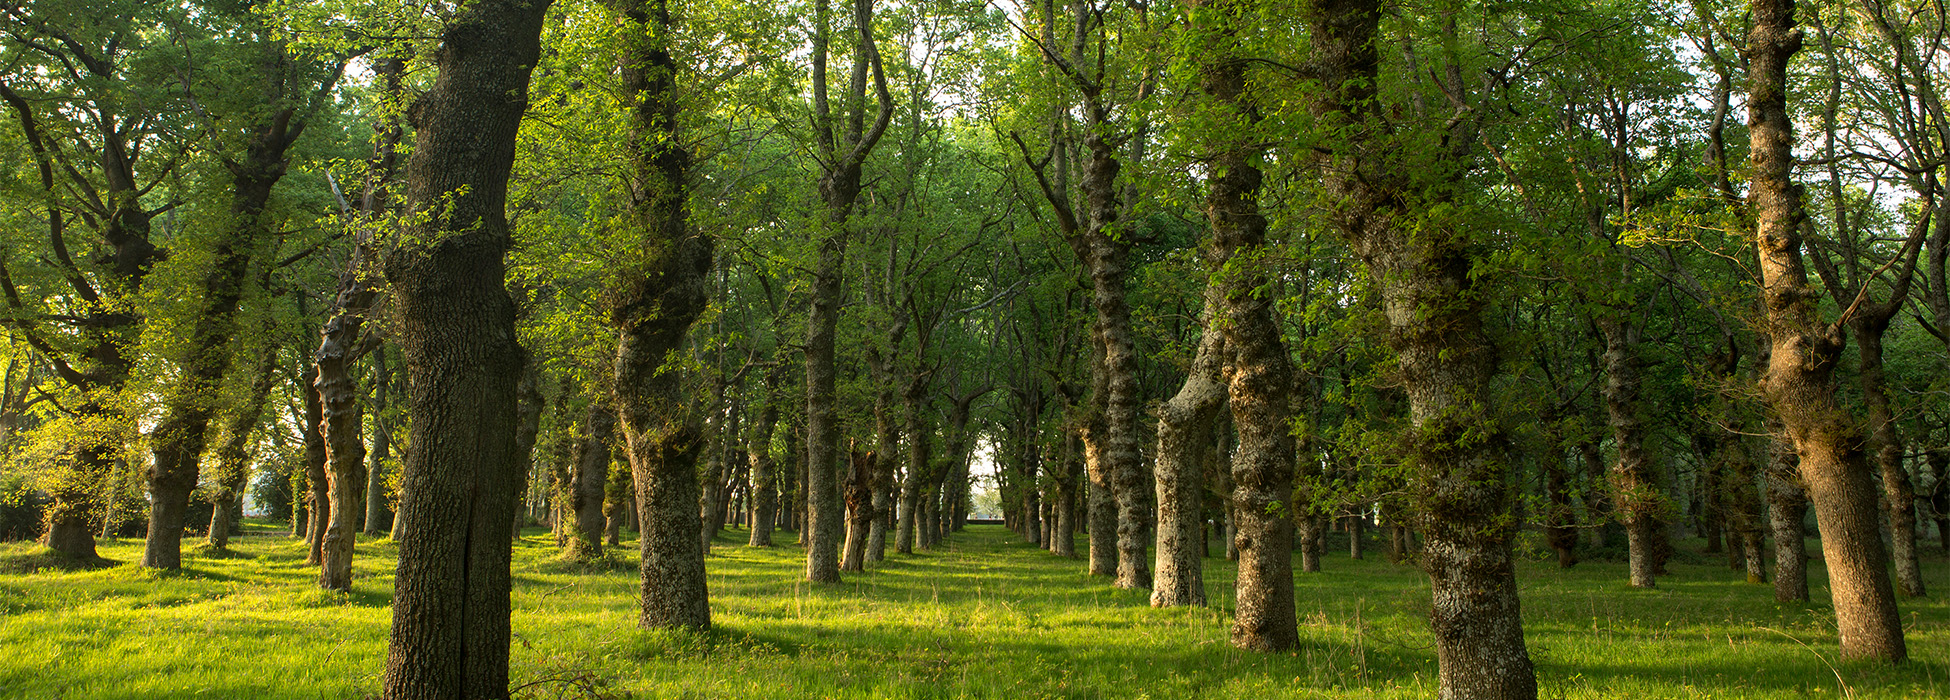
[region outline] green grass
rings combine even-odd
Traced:
[[[1436,667],[1426,624],[1427,584],[1419,572],[1381,560],[1351,561],[1329,554],[1325,573],[1296,576],[1303,648],[1273,656],[1235,651],[1226,642],[1233,570],[1223,559],[1207,559],[1211,609],[1152,610],[1142,593],[1117,591],[1082,573],[1082,563],[1054,558],[991,526],[960,533],[941,551],[891,560],[836,587],[804,584],[799,548],[747,549],[729,531],[708,562],[715,630],[706,636],[636,631],[634,566],[565,566],[539,530],[516,545],[512,666],[520,697],[587,697],[590,686],[613,698],[1422,698],[1433,697]],[[377,692],[384,659],[395,549],[387,542],[360,543],[352,595],[316,591],[300,545],[255,522],[252,535],[233,540],[238,556],[188,555],[183,571],[163,574],[134,568],[140,541],[104,541],[102,555],[119,565],[66,570],[28,544],[0,545],[0,698],[356,698]],[[1566,573],[1544,563],[1526,563],[1520,572],[1527,636],[1545,698],[1926,698],[1950,695],[1950,608],[1937,598],[1902,602],[1913,662],[1900,667],[1836,662],[1833,614],[1826,605],[1776,605],[1768,587],[1749,585],[1718,564],[1694,556],[1651,591],[1630,591],[1622,564],[1589,561]],[[1924,570],[1937,595],[1950,594],[1949,566],[1937,555]],[[633,542],[618,555],[633,559]]]

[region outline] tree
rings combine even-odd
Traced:
[[[384,268],[398,308],[398,332],[409,379],[410,448],[401,477],[399,558],[384,693],[389,698],[503,697],[508,693],[510,531],[514,511],[516,392],[525,357],[515,335],[513,305],[504,286],[504,261],[510,232],[503,207],[532,66],[536,65],[549,0],[478,0],[463,7],[442,30],[433,59],[439,74],[407,114],[416,136],[407,169],[405,209],[409,223]]]

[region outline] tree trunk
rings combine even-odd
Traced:
[[[1150,599],[1153,608],[1207,604],[1202,573],[1204,546],[1201,504],[1204,493],[1203,458],[1211,446],[1214,421],[1226,400],[1224,312],[1224,259],[1216,242],[1209,247],[1207,267],[1211,276],[1204,293],[1203,330],[1187,376],[1177,393],[1159,408],[1157,460],[1155,467],[1157,502],[1157,543],[1154,587]]]
[[[322,410],[320,428],[325,448],[329,506],[319,513],[327,516],[320,546],[319,586],[327,590],[350,591],[352,561],[357,530],[364,512],[360,499],[367,485],[363,411],[360,389],[353,375],[357,361],[366,352],[364,324],[379,293],[368,268],[375,254],[368,245],[369,235],[361,231],[350,261],[341,273],[332,314],[320,329],[320,343],[313,356],[316,389]]]
[[[605,399],[599,397],[591,400],[584,422],[584,434],[576,441],[570,461],[574,464],[568,496],[567,510],[574,522],[566,554],[576,561],[589,561],[602,557],[606,523],[604,505],[609,477],[612,446],[615,442],[616,413]]]
[[[1643,445],[1645,431],[1640,414],[1641,382],[1637,352],[1640,328],[1614,316],[1606,316],[1597,323],[1605,336],[1606,348],[1603,358],[1607,380],[1602,392],[1617,456],[1609,472],[1612,503],[1626,530],[1629,560],[1629,585],[1634,588],[1651,588],[1656,586],[1654,575],[1659,567],[1656,551],[1664,534],[1656,514],[1664,507],[1662,489]]]
[[[515,449],[516,493],[514,501],[518,504],[510,525],[511,536],[518,541],[521,537],[527,518],[521,506],[526,497],[529,485],[534,479],[534,448],[539,436],[541,414],[546,408],[545,399],[540,390],[539,370],[532,357],[524,366],[517,390]]]
[[[321,566],[324,531],[328,518],[330,496],[327,469],[327,449],[323,431],[323,411],[321,398],[316,389],[316,364],[307,362],[301,373],[299,390],[304,416],[304,425],[300,427],[304,442],[305,475],[307,486],[305,500],[306,523],[303,531],[308,550],[306,565]]]
[[[773,547],[772,534],[778,508],[779,492],[776,473],[776,465],[771,453],[773,434],[779,415],[779,402],[785,399],[778,387],[784,378],[775,370],[767,372],[765,377],[766,391],[761,409],[746,441],[751,475],[751,488],[753,495],[753,520],[748,542],[749,546]]]
[[[1398,378],[1408,396],[1411,428],[1405,446],[1409,463],[1417,465],[1408,482],[1426,540],[1422,562],[1432,581],[1432,615],[1441,698],[1535,699],[1538,686],[1524,641],[1511,546],[1516,530],[1513,494],[1507,485],[1510,467],[1487,391],[1495,372],[1494,352],[1482,328],[1483,295],[1474,284],[1473,244],[1466,231],[1407,225],[1418,213],[1397,209],[1408,201],[1438,203],[1447,199],[1451,182],[1414,182],[1395,160],[1404,157],[1377,118],[1379,3],[1374,0],[1321,0],[1308,10],[1316,75],[1324,82],[1313,107],[1324,133],[1336,133],[1316,157],[1328,199],[1338,203],[1329,221],[1351,245],[1377,287],[1396,357]],[[1444,136],[1453,154],[1474,137],[1465,118]],[[1457,178],[1467,171],[1462,163],[1450,163]]]
[[[1793,447],[1783,435],[1770,441],[1769,460],[1765,474],[1767,498],[1770,506],[1770,526],[1775,542],[1775,565],[1774,588],[1777,601],[1784,602],[1810,600],[1806,569],[1805,535],[1803,525],[1808,505],[1798,468],[1798,460]],[[1777,426],[1771,426],[1776,434],[1781,434]]]
[[[903,554],[913,554],[918,528],[918,510],[921,506],[922,486],[927,481],[932,462],[931,447],[932,434],[923,421],[921,404],[925,397],[925,379],[918,375],[910,379],[903,401],[905,432],[907,438],[906,475],[901,488],[899,519],[896,525],[896,552]]]
[[[1056,506],[1055,531],[1052,535],[1053,546],[1051,551],[1058,556],[1066,558],[1076,558],[1075,537],[1077,527],[1078,495],[1083,485],[1082,442],[1076,431],[1066,428],[1061,431],[1065,444],[1063,459],[1062,476],[1058,481],[1059,494]]]
[[[1888,305],[1876,304],[1892,311],[1887,316],[1877,311],[1863,311],[1849,323],[1858,342],[1859,379],[1871,429],[1870,444],[1873,449],[1873,460],[1880,474],[1892,558],[1896,577],[1897,590],[1906,597],[1920,597],[1925,595],[1916,542],[1916,494],[1904,462],[1905,445],[1897,428],[1885,377],[1883,339],[1894,310],[1901,309],[1902,299]]]
[[[629,221],[638,234],[630,258],[631,272],[612,284],[610,318],[619,332],[612,379],[639,507],[640,591],[639,627],[705,629],[711,625],[700,525],[696,458],[705,445],[700,416],[683,398],[683,377],[667,358],[682,347],[689,329],[709,304],[708,286],[714,258],[714,241],[689,227],[687,204],[691,157],[679,135],[680,95],[675,81],[680,73],[671,49],[675,23],[665,0],[617,0],[617,9],[627,18],[620,81],[631,108],[631,189]]]
[[[250,475],[247,450],[251,435],[261,421],[263,409],[276,375],[275,349],[267,348],[258,365],[256,376],[246,400],[235,407],[223,431],[224,440],[215,452],[214,481],[217,487],[213,507],[212,520],[206,539],[208,546],[220,551],[226,550],[234,523],[231,518],[239,503]]]
[[[377,537],[387,534],[390,528],[385,481],[385,469],[391,458],[391,422],[386,414],[390,391],[392,374],[385,349],[381,347],[375,353],[372,444],[365,497],[366,509],[362,532],[369,537]]]
[[[1845,341],[1840,326],[1822,323],[1802,258],[1801,228],[1806,219],[1800,186],[1792,181],[1793,133],[1786,102],[1788,60],[1801,48],[1802,34],[1794,25],[1794,0],[1750,0],[1754,20],[1747,38],[1752,175],[1749,201],[1755,215],[1763,298],[1772,345],[1768,370],[1760,388],[1799,455],[1799,470],[1820,524],[1822,547],[1833,593],[1842,657],[1901,662],[1907,654],[1880,533],[1874,473],[1866,458],[1858,424],[1837,403],[1832,374]]]
[[[305,122],[292,107],[284,107],[248,131],[245,157],[237,161],[224,160],[232,178],[229,228],[215,246],[201,285],[203,295],[188,343],[177,363],[183,373],[165,399],[165,415],[151,434],[153,456],[149,470],[151,509],[147,540],[140,565],[149,568],[180,569],[182,535],[189,497],[197,484],[208,427],[221,402],[220,387],[230,367],[239,306],[245,294],[253,255],[273,234],[274,223],[263,213],[274,188],[286,171],[286,151],[305,129]],[[278,70],[284,58],[282,45],[264,49],[275,55],[263,69]]]
[[[385,264],[397,308],[396,326],[409,377],[410,446],[401,476],[399,559],[383,696],[395,700],[507,697],[510,633],[510,527],[518,467],[515,447],[517,388],[525,359],[514,330],[515,308],[505,289],[503,258],[510,241],[504,207],[519,123],[527,105],[528,77],[540,54],[539,36],[551,0],[476,0],[461,8],[444,30],[434,57],[438,75],[409,111],[416,138],[408,169],[404,242]]]
[[[868,529],[876,519],[872,501],[874,497],[873,481],[876,470],[876,453],[853,450],[849,459],[849,472],[845,487],[845,497],[849,519],[842,555],[841,570],[855,572],[864,571]]]
[[[1930,448],[1925,451],[1925,458],[1933,476],[1932,488],[1928,500],[1932,517],[1936,525],[1942,551],[1950,555],[1950,449],[1938,448]]]
[[[1259,118],[1256,98],[1249,92],[1247,61],[1238,51],[1235,34],[1245,27],[1224,26],[1214,63],[1207,69],[1204,90],[1228,109],[1235,139],[1218,154],[1206,201],[1213,237],[1216,261],[1221,261],[1224,343],[1232,361],[1228,390],[1237,445],[1231,461],[1232,503],[1237,506],[1239,560],[1231,641],[1234,646],[1259,651],[1286,651],[1298,645],[1291,556],[1293,535],[1289,513],[1295,471],[1296,449],[1289,420],[1292,406],[1293,369],[1274,314],[1272,296],[1261,292],[1271,281],[1264,263],[1267,223],[1258,206],[1264,145],[1250,135]],[[1246,15],[1251,2],[1235,2],[1214,16]]]

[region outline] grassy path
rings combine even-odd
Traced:
[[[582,568],[558,563],[546,536],[535,530],[515,548],[514,674],[523,698],[586,697],[689,698],[1426,698],[1435,695],[1425,581],[1409,567],[1328,557],[1325,573],[1297,577],[1304,648],[1284,656],[1238,653],[1226,644],[1232,570],[1224,559],[1207,559],[1212,609],[1152,610],[1140,593],[1117,591],[1081,573],[1081,563],[1052,558],[996,527],[974,527],[937,552],[893,559],[834,588],[798,583],[803,559],[795,546],[753,550],[723,538],[709,562],[715,632],[703,636],[634,631],[634,561]],[[386,542],[360,544],[353,595],[317,592],[300,544],[282,537],[247,537],[232,558],[187,557],[184,572],[161,575],[126,565],[139,556],[140,541],[104,542],[102,554],[125,565],[88,571],[34,570],[34,547],[0,545],[0,698],[359,698],[376,691],[384,656],[394,549]],[[1722,565],[1682,564],[1653,591],[1628,590],[1622,564],[1586,563],[1566,573],[1539,562],[1521,570],[1526,631],[1546,698],[1838,698],[1950,698],[1950,606],[1934,598],[1903,602],[1913,663],[1901,668],[1835,663],[1832,614],[1825,605],[1777,605],[1768,587],[1747,585]],[[1926,579],[1941,596],[1950,589],[1941,555],[1927,561]]]

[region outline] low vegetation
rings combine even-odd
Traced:
[[[632,562],[568,564],[547,534],[534,529],[515,546],[513,681],[517,697],[538,698],[1427,698],[1436,694],[1426,579],[1409,565],[1329,557],[1323,574],[1298,574],[1302,645],[1291,653],[1266,655],[1227,645],[1233,569],[1222,559],[1207,559],[1208,608],[1152,609],[1143,592],[1114,590],[997,527],[975,526],[927,554],[898,556],[834,587],[801,581],[803,557],[787,532],[777,548],[745,548],[739,530],[722,534],[708,565],[714,630],[704,634],[637,630],[636,571]],[[0,698],[358,698],[378,691],[386,650],[394,550],[387,542],[361,543],[349,595],[318,590],[302,544],[282,536],[283,527],[252,521],[227,558],[189,550],[180,572],[138,568],[139,540],[108,540],[100,548],[113,565],[69,570],[28,544],[0,547]],[[1926,698],[1950,694],[1950,605],[1939,599],[1909,600],[1903,606],[1912,662],[1902,665],[1837,662],[1834,617],[1818,574],[1813,604],[1782,604],[1714,559],[1686,555],[1700,544],[1691,540],[1656,590],[1629,589],[1620,562],[1592,561],[1566,571],[1534,559],[1520,569],[1526,633],[1545,698]],[[1941,556],[1926,558],[1925,576],[1941,581],[1950,566]]]

